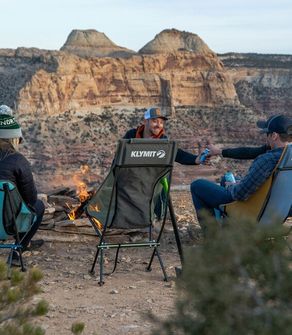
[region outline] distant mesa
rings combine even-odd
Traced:
[[[67,39],[67,40],[60,50],[75,54],[80,57],[86,58],[97,57],[118,57],[127,58],[137,53],[136,52],[126,48],[118,46],[109,39],[104,33],[91,29],[89,30],[72,30]]]
[[[161,32],[152,40],[148,43],[142,48],[138,52],[141,54],[147,54],[168,53],[180,51],[187,51],[205,55],[213,52],[201,38],[196,34],[178,30],[174,29],[166,29]]]

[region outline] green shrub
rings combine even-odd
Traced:
[[[257,335],[292,334],[292,272],[291,253],[283,236],[283,227],[261,228],[250,222],[242,221],[240,222],[232,222],[222,229],[214,229],[214,222],[209,222],[208,238],[200,245],[186,250],[185,261],[181,277],[177,281],[178,294],[174,314],[169,316],[165,321],[160,321],[154,318],[158,324],[154,334],[242,335]]]
[[[0,262],[0,335],[42,335],[46,332],[41,327],[30,324],[32,318],[46,314],[48,310],[48,304],[43,300],[39,301],[35,306],[31,302],[31,298],[36,294],[40,292],[40,290],[37,284],[42,278],[42,273],[37,269],[32,269],[26,273],[19,272],[18,270],[13,270],[11,274],[11,278],[7,280],[7,268],[5,263]]]

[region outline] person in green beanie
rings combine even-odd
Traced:
[[[14,183],[26,204],[36,213],[37,218],[35,223],[32,227],[28,234],[20,235],[20,239],[24,238],[22,242],[24,249],[22,250],[32,250],[42,245],[44,241],[42,240],[30,241],[36,232],[42,220],[45,208],[43,202],[37,198],[37,192],[32,173],[30,164],[26,158],[18,151],[19,145],[23,138],[21,128],[12,113],[2,105],[0,108],[0,179],[4,180],[8,180]],[[12,265],[20,266],[18,253],[14,250],[12,257]]]

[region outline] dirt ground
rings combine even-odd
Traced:
[[[44,275],[41,285],[43,292],[34,299],[45,298],[50,306],[48,314],[38,320],[38,324],[42,325],[48,335],[64,335],[71,334],[70,328],[73,322],[80,321],[85,323],[84,335],[95,334],[150,334],[153,325],[145,315],[150,311],[162,319],[172,313],[174,305],[175,292],[175,266],[181,266],[171,226],[169,221],[162,237],[160,250],[169,278],[168,282],[163,281],[163,275],[156,256],[150,273],[145,270],[153,249],[144,248],[122,249],[120,253],[118,266],[116,271],[113,275],[105,277],[105,285],[99,286],[99,276],[89,276],[88,271],[91,267],[96,247],[97,237],[90,235],[71,234],[41,230],[35,238],[45,238],[45,243],[40,250],[24,254],[24,258],[28,267],[36,266],[41,269]],[[200,231],[195,222],[195,215],[188,192],[173,192],[173,201],[183,245],[190,245],[200,238]],[[109,270],[114,257],[113,251],[108,251],[106,255],[106,265]],[[1,258],[7,256],[1,254]],[[96,271],[98,275],[98,265]]]

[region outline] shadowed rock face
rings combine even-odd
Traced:
[[[237,92],[238,97],[241,103],[257,112],[263,112],[268,116],[275,114],[283,114],[292,115],[292,55],[276,55],[254,54],[249,54],[227,53],[218,56],[223,61],[226,70],[233,82]]]
[[[139,51],[140,54],[152,54],[167,53],[171,53],[179,51],[186,51],[193,52],[197,54],[205,55],[213,53],[212,51],[198,35],[184,31],[182,32],[175,29],[169,29],[165,30],[156,35],[154,39],[148,43],[142,48]]]
[[[61,49],[61,51],[65,51],[76,55],[80,57],[86,58],[95,57],[118,57],[125,58],[130,57],[137,52],[119,46],[115,44],[103,33],[99,32],[95,30],[73,30],[68,37],[67,40]]]

